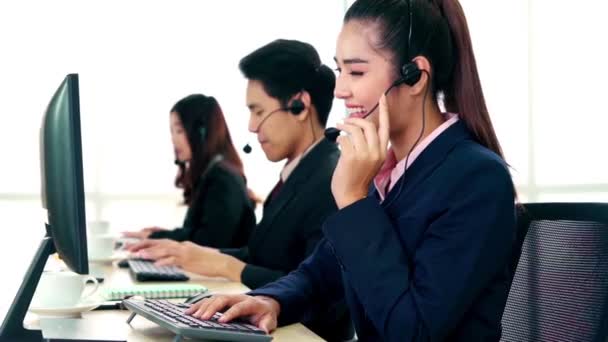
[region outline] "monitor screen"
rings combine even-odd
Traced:
[[[52,97],[44,116],[40,134],[41,164],[42,203],[47,212],[47,234],[52,237],[56,250],[61,258],[72,271],[82,274],[88,274],[88,263],[86,237],[86,226],[80,122],[79,83],[77,74],[69,74],[65,78]]]

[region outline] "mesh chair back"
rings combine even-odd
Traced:
[[[606,341],[608,290],[608,204],[590,203],[534,203],[525,205],[519,217],[519,236],[521,249],[513,259],[514,276],[502,321],[503,328],[502,341],[516,342],[523,341]]]

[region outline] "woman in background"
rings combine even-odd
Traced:
[[[214,98],[200,94],[193,94],[182,99],[175,104],[170,112],[171,135],[178,167],[175,185],[183,190],[184,203],[189,207],[182,226],[172,230],[156,227],[148,227],[135,232],[125,232],[123,236],[135,238],[168,239],[179,241],[190,241],[196,244],[216,248],[237,248],[246,245],[255,222],[254,206],[246,186],[242,163],[235,149],[222,111],[218,103]]]

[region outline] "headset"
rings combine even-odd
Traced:
[[[399,70],[399,77],[384,93],[385,96],[394,88],[402,84],[412,86],[419,81],[423,72],[415,62],[411,61],[401,66]],[[411,7],[411,0],[408,0],[407,3],[409,15],[409,27],[408,31],[407,54],[409,55],[411,52],[412,21],[413,17]],[[325,136],[329,141],[335,142],[340,134],[340,130],[333,127],[325,129]],[[379,105],[379,101],[372,109],[362,116],[363,120],[367,117],[376,110]]]
[[[298,115],[303,112],[306,107],[304,103],[301,99],[297,98],[292,100],[290,104],[286,107],[282,107],[274,110],[267,114],[258,125],[255,130],[255,132],[258,132],[260,128],[267,119],[275,113],[281,111],[290,113],[294,115]],[[248,142],[243,148],[243,152],[248,154],[252,152],[252,148]]]
[[[411,61],[401,66],[399,78],[384,92],[385,97],[394,87],[404,84],[411,86],[415,85],[420,79],[424,72],[430,80],[430,74],[425,70],[421,70],[415,62]],[[426,122],[426,110],[425,103],[429,92],[430,84],[426,89],[423,97],[422,106],[422,124],[420,132],[416,140],[408,152],[405,159],[405,167],[407,171],[408,163],[410,155],[421,139],[424,133]],[[409,23],[407,49],[407,54],[411,55],[411,44],[412,30],[413,12],[411,6],[411,0],[407,0],[409,19]],[[328,128],[325,132],[325,136],[327,139],[335,142],[341,131],[336,128]],[[394,202],[393,201],[399,197],[403,188],[405,173],[399,181],[401,182],[397,193],[388,203],[385,201],[381,202],[383,207],[387,207]],[[368,112],[361,118],[365,118],[368,116],[379,106],[379,102]],[[435,32],[431,32],[428,37],[430,37]]]
[[[202,145],[204,145],[207,137],[207,127],[209,119],[205,116],[194,121],[192,126],[195,126],[190,130],[188,130],[188,137],[193,139],[192,143],[189,138],[188,140],[189,144],[193,144],[197,141]],[[205,101],[203,105],[204,111],[208,111],[208,107],[213,104],[216,100],[212,97],[207,97],[203,100]],[[185,167],[190,160],[181,160],[175,159],[174,163],[181,167]]]
[[[282,110],[290,112],[295,115],[298,115],[306,108],[304,102],[300,99],[294,99],[288,107],[282,109]]]
[[[207,128],[203,125],[198,130],[201,143],[204,143],[206,139]]]
[[[202,123],[200,127],[196,131],[198,134],[201,145],[203,145],[206,139],[207,132],[207,128]],[[190,160],[180,160],[176,158],[174,161],[174,164],[181,167],[186,167],[186,166],[189,161]]]

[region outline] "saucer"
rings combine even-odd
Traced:
[[[101,263],[108,264],[113,262],[114,261],[120,260],[126,258],[128,254],[124,252],[115,252],[111,255],[106,257],[89,257],[89,262],[92,263]]]
[[[83,312],[91,311],[101,305],[103,303],[102,299],[93,299],[85,300],[72,306],[60,307],[46,307],[40,306],[33,302],[28,311],[36,314],[42,317],[51,317],[58,318],[56,317],[69,318],[79,318]]]

